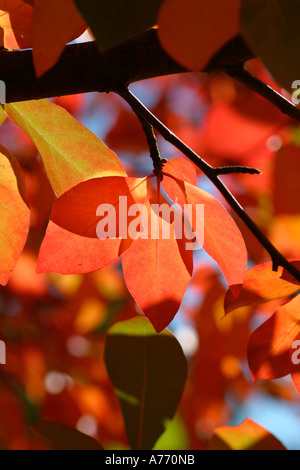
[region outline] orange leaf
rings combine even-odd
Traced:
[[[204,236],[203,247],[206,252],[216,261],[224,275],[232,293],[235,297],[239,294],[244,280],[244,276],[247,265],[247,252],[244,240],[240,231],[236,224],[225,209],[216,199],[206,192],[188,183],[184,183],[185,190],[187,198],[187,202],[195,207],[198,204],[204,204]]]
[[[163,186],[170,198],[181,205],[182,209],[185,203],[192,205],[193,209],[192,220],[190,220],[193,231],[196,235],[200,244],[209,255],[217,262],[227,281],[231,291],[234,296],[238,296],[241,290],[247,265],[247,252],[244,240],[239,229],[224,207],[213,197],[208,193],[188,182],[189,178],[187,173],[180,174],[177,170],[175,171],[166,165],[166,172],[164,168]],[[197,205],[204,205],[204,210],[203,219],[201,223],[204,229],[204,238],[201,240],[202,233],[197,234],[197,230],[195,225],[196,217],[200,218],[197,212]],[[178,178],[186,180],[183,183]]]
[[[279,267],[277,272],[273,270],[273,262],[267,262],[253,267],[247,270],[245,275],[244,284],[241,292],[238,297],[233,297],[232,293],[228,291],[225,298],[224,306],[226,314],[240,307],[256,305],[277,299],[289,296],[296,292],[299,288],[299,284],[295,279],[293,284],[291,279],[286,277],[286,271],[281,267]],[[291,263],[297,267],[297,261]]]
[[[108,204],[114,207],[115,211],[114,217],[115,221],[116,231],[115,237],[123,237],[119,233],[119,224],[120,216],[127,215],[128,209],[133,204],[143,203],[147,195],[147,178],[103,177],[105,178],[94,178],[79,184],[65,193],[58,199],[54,202],[51,215],[51,220],[57,225],[69,231],[85,237],[97,238],[97,227],[100,217],[97,213],[98,206]]]
[[[33,57],[36,74],[39,77],[55,65],[64,49],[66,44],[73,40],[84,32],[87,26],[74,4],[72,0],[64,0],[64,3],[59,0],[37,0],[34,8],[32,20],[32,31]]]
[[[118,259],[121,253],[128,248],[131,242],[128,238],[123,242],[119,232],[119,210],[125,208],[118,203],[120,197],[124,200],[127,195],[126,207],[144,201],[147,194],[146,178],[139,178],[108,177],[106,178],[94,178],[79,184],[65,193],[54,202],[50,222],[39,254],[37,272],[55,272],[61,274],[70,274],[85,273],[95,271]],[[109,204],[115,208],[116,233],[115,238],[97,239],[97,227],[100,217],[96,215],[99,204]]]
[[[210,442],[210,449],[213,450],[286,450],[280,441],[261,426],[250,419],[246,419],[244,422],[237,426],[232,427],[228,426],[221,427],[215,430],[214,434]]]
[[[98,270],[119,258],[121,239],[104,240],[94,239],[80,236],[63,229],[50,221],[42,245],[40,249],[37,266],[37,273],[79,274],[88,273]]]
[[[182,181],[185,181],[193,185],[197,186],[197,174],[194,165],[190,162],[181,158],[173,158],[165,164],[163,169],[163,173],[171,176]],[[183,209],[185,204],[187,203],[186,198],[182,190],[178,186],[178,184],[174,178],[165,177],[162,182],[162,185],[165,191],[173,202],[179,205]]]
[[[2,30],[2,38],[0,42],[0,45],[8,49],[23,49],[31,47],[31,18],[33,10],[31,6],[20,0],[0,0],[0,27]]]
[[[130,206],[139,202],[143,202],[146,197],[146,178],[142,179],[114,177],[92,179],[79,184],[67,192],[54,202],[50,222],[39,254],[37,272],[53,272],[64,274],[86,273],[97,270],[118,259],[119,255],[130,245],[131,240],[127,239],[122,243],[122,236],[118,233],[119,211],[121,209],[118,198],[127,196],[126,205]],[[97,225],[100,217],[96,215],[98,206],[102,204],[109,204],[115,208],[116,233],[115,238],[97,239]]]
[[[28,233],[30,221],[30,214],[27,206],[23,199],[24,193],[24,183],[22,171],[17,161],[4,147],[0,146],[0,218],[0,285],[6,285],[11,276],[24,247]]]
[[[148,207],[149,227],[153,228],[154,225],[160,228],[158,240],[150,236],[146,239],[137,239],[133,241],[131,246],[122,256],[122,263],[125,282],[131,294],[153,325],[156,331],[160,332],[171,322],[178,310],[191,277],[193,268],[193,252],[185,249],[185,239],[175,239],[174,228],[174,221],[168,221],[154,212],[150,204],[168,204],[161,195],[149,200]],[[162,234],[165,229],[170,233],[169,239],[163,239]]]
[[[256,381],[262,379],[271,379],[283,377],[290,373],[292,365],[290,355],[293,342],[300,332],[300,294],[286,304],[278,308],[274,315],[259,327],[251,336],[248,345],[248,359],[251,372],[253,377]]]
[[[165,50],[177,61],[189,69],[196,71],[202,70],[212,57],[216,53],[231,39],[239,33],[239,18],[240,0],[216,0],[212,1],[204,0],[166,0],[163,4],[159,13],[158,22],[159,27],[158,32],[159,38]]]

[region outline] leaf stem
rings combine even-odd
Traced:
[[[127,87],[126,89],[115,90],[130,106],[137,115],[141,116],[159,132],[163,136],[165,140],[172,144],[194,163],[210,180],[220,192],[228,203],[260,243],[264,247],[271,257],[275,271],[280,265],[287,270],[297,281],[300,281],[300,271],[293,266],[275,247],[248,215],[243,208],[220,179],[219,177],[218,168],[214,168],[199,156],[173,133],[155,116],[151,112]]]

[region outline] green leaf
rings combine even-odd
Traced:
[[[99,139],[82,125],[64,109],[47,100],[31,101],[5,105],[5,110],[9,117],[26,132],[35,144],[42,158],[48,178],[56,195],[59,196],[78,184],[93,177],[114,176],[127,176],[117,156]]]
[[[99,445],[97,441],[90,437],[71,427],[59,423],[47,421],[42,421],[35,425],[33,429],[45,447],[50,450],[103,450],[103,448]]]
[[[300,19],[299,0],[242,0],[241,15],[241,21],[242,33],[248,43],[253,50],[262,60],[271,73],[281,86],[290,91],[294,81],[300,79],[300,63],[298,59],[299,49],[300,31],[299,27]]]
[[[159,9],[164,0],[75,0],[75,4],[90,27],[97,41],[99,48],[104,51],[113,47],[129,39],[150,28],[156,24]]]
[[[105,350],[105,360],[109,376],[120,400],[128,438],[132,449],[152,449],[157,440],[167,427],[174,415],[182,395],[187,373],[187,363],[180,345],[174,336],[166,330],[157,335],[149,320],[139,317],[115,325],[109,330]]]

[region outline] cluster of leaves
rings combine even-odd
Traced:
[[[260,57],[279,83],[289,91],[300,71],[298,63],[294,59],[297,52],[298,25],[297,0],[289,0],[288,3],[281,0],[230,0],[216,0],[212,3],[202,0],[188,0],[186,4],[178,0],[128,0],[121,2],[114,0],[107,2],[103,0],[66,0],[62,6],[60,0],[3,0],[0,4],[1,17],[0,25],[3,30],[3,46],[10,49],[27,48],[32,47],[34,63],[37,76],[41,76],[57,62],[66,44],[81,35],[89,25],[96,39],[100,49],[104,51],[125,41],[158,24],[158,35],[164,49],[177,61],[192,71],[201,71],[209,61],[227,42],[238,34],[242,34],[255,53]]]
[[[1,110],[1,138],[9,144],[9,129],[17,135],[21,145],[15,156],[0,146],[0,284],[7,287],[2,290],[4,318],[1,334],[11,348],[8,358],[8,373],[1,373],[0,408],[13,410],[14,424],[10,429],[5,418],[0,422],[0,443],[5,448],[29,447],[102,449],[98,443],[73,429],[83,416],[95,416],[100,430],[93,433],[104,445],[116,440],[135,449],[152,449],[179,408],[189,433],[189,445],[198,448],[235,449],[284,448],[276,439],[250,419],[236,428],[225,427],[231,411],[225,401],[226,392],[231,389],[242,401],[250,387],[241,368],[248,339],[248,361],[254,380],[267,380],[291,375],[296,388],[300,392],[299,371],[291,360],[292,345],[299,339],[299,283],[281,268],[275,273],[271,262],[263,263],[266,254],[214,196],[198,187],[199,173],[191,163],[175,154],[164,166],[161,175],[127,176],[137,171],[122,163],[115,153],[65,109],[69,106],[75,115],[74,102],[83,98],[77,97],[58,104],[47,100],[7,104]],[[101,50],[106,50],[156,25],[162,47],[177,61],[192,71],[200,71],[228,41],[241,32],[281,85],[288,89],[299,72],[294,57],[293,41],[297,34],[293,0],[286,8],[281,1],[251,1],[148,0],[105,1],[58,0],[0,1],[0,25],[3,31],[3,46],[10,49],[32,48],[36,76],[41,76],[57,63],[66,44],[79,36],[89,27]],[[208,108],[203,126],[199,129],[197,114],[189,119],[170,104],[179,83],[170,78],[158,81],[159,95],[155,110],[170,127],[199,153],[207,156],[215,166],[236,164],[255,165],[265,171],[259,180],[248,175],[227,179],[268,235],[299,269],[299,202],[298,193],[299,153],[297,134],[289,119],[274,111],[270,106],[216,73],[208,78],[183,78],[179,85]],[[158,239],[129,239],[127,233],[113,239],[98,240],[96,209],[102,203],[114,205],[119,221],[120,199],[126,196],[130,204],[144,204],[147,209],[146,218],[173,235],[167,241],[160,235]],[[227,296],[216,271],[206,268],[193,274],[193,253],[174,235],[174,223],[153,212],[152,203],[170,205],[169,199],[183,209],[186,203],[193,207],[189,222],[198,237],[194,223],[197,204],[204,204],[204,250],[217,263],[229,286]],[[204,300],[186,310],[200,341],[199,349],[192,358],[189,377],[185,355],[177,339],[165,329],[179,310],[188,286],[201,290]],[[147,148],[127,109],[113,100],[118,116],[106,138],[111,148],[138,154]],[[58,369],[65,385],[55,399],[44,384],[53,369]],[[272,315],[251,335],[250,321],[258,310]],[[257,75],[272,83],[259,62],[249,64]],[[87,347],[88,352],[76,357],[70,338]],[[120,255],[128,296],[115,267]],[[255,266],[246,271],[248,258],[244,238]],[[24,438],[24,427],[42,419]],[[79,287],[68,275],[82,275]],[[16,296],[18,300],[16,319],[11,302]],[[129,216],[128,225],[141,223]],[[274,39],[285,46],[274,49]],[[61,273],[71,284],[70,290],[63,279]],[[280,388],[272,393],[285,396]],[[265,39],[266,20],[269,40]],[[34,411],[38,416],[25,417]],[[36,257],[38,275],[34,273]],[[220,321],[225,308],[226,318]],[[112,387],[119,399],[119,408]],[[76,382],[68,385],[69,377]]]

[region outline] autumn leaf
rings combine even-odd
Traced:
[[[231,39],[239,33],[239,16],[240,0],[214,0],[214,2],[203,0],[188,0],[184,2],[181,0],[166,0],[161,7],[158,19],[158,23],[159,27],[158,32],[159,38],[164,49],[178,62],[189,69],[195,71],[200,71],[206,66],[211,58]]]
[[[61,195],[73,186],[93,177],[110,176],[127,176],[117,156],[99,139],[62,108],[46,100],[39,100],[5,105],[5,110],[9,117],[26,132],[33,141],[41,154],[48,178],[57,196]]]
[[[264,428],[252,420],[247,418],[244,422],[237,426],[225,426],[216,429],[212,438],[211,438],[209,446],[210,450],[236,450],[240,451],[259,450],[286,450],[285,448],[279,440],[271,434]]]
[[[202,237],[198,241],[205,251],[217,262],[227,281],[233,295],[237,296],[242,288],[247,262],[247,252],[243,238],[237,226],[224,207],[213,197],[209,194],[187,181],[194,176],[179,172],[179,167],[175,169],[175,165],[171,166],[166,165],[164,169],[165,176],[162,184],[171,199],[175,202],[179,203],[182,209],[184,203],[189,204],[193,207],[193,214],[190,221],[195,235],[197,232],[195,225],[197,205],[204,205],[204,211],[202,223],[204,232]],[[185,179],[184,184],[179,180]],[[173,168],[170,172],[168,168]]]
[[[300,333],[300,295],[297,295],[293,300],[278,308],[276,312],[251,335],[248,345],[248,360],[250,369],[254,380],[279,378],[287,375],[291,372],[292,364],[290,355],[293,342]]]
[[[246,271],[243,288],[238,297],[234,297],[230,291],[227,292],[224,303],[225,312],[228,313],[238,308],[246,306],[254,306],[273,300],[287,297],[293,294],[299,290],[299,283],[294,279],[281,267],[278,268],[278,272],[273,270],[273,264],[271,261],[252,267]],[[292,261],[292,263],[296,268],[300,263],[300,261]]]
[[[2,30],[0,45],[8,49],[23,49],[31,47],[31,19],[33,10],[31,6],[21,0],[0,0],[0,27]]]
[[[4,147],[0,146],[0,240],[0,285],[6,285],[12,274],[18,260],[22,252],[27,238],[30,221],[30,216],[29,209],[24,201],[25,193],[24,179],[22,171],[17,161]]]
[[[36,271],[39,273],[54,273],[67,275],[72,274],[80,274],[93,272],[115,261],[120,255],[120,239],[102,240],[89,238],[72,233],[56,225],[50,219],[39,253]]]
[[[140,179],[117,177],[109,177],[89,180],[78,185],[64,194],[54,203],[49,226],[40,251],[37,270],[43,272],[52,269],[60,273],[89,272],[90,268],[98,269],[115,260],[122,254],[122,263],[125,282],[131,294],[158,331],[166,327],[177,313],[192,273],[193,265],[193,252],[186,250],[187,239],[175,239],[175,221],[164,220],[163,213],[155,214],[151,204],[165,204],[169,212],[171,206],[159,194],[151,199],[152,190],[150,184],[152,177]],[[103,204],[108,204],[115,209],[112,228],[116,231],[107,239],[95,239],[99,234],[97,228],[100,219],[96,209]],[[142,236],[144,217],[141,213],[128,217],[127,210],[138,204],[144,204],[147,225],[147,230]],[[124,226],[119,226],[119,219],[125,215]],[[152,230],[158,229],[157,235],[152,236]],[[170,235],[163,239],[164,230]],[[102,255],[95,256],[94,250]],[[123,202],[126,198],[126,207],[123,207]],[[179,214],[181,226],[183,218]],[[66,247],[69,242],[72,249]],[[134,228],[134,233],[129,232]]]
[[[146,179],[140,179],[117,177],[91,179],[78,185],[67,192],[54,203],[47,231],[40,250],[37,267],[37,272],[53,272],[63,274],[72,274],[92,272],[100,269],[118,259],[121,254],[130,245],[131,241],[127,236],[127,224],[125,234],[123,234],[124,240],[118,230],[120,217],[119,197],[123,199],[127,206],[143,202],[146,197]],[[97,208],[102,204],[109,204],[115,208],[115,219],[111,222],[116,224],[116,232],[113,238],[97,239],[97,225],[101,217],[96,216]],[[64,216],[68,212],[68,217]]]
[[[274,181],[274,187],[273,198],[276,215],[281,214],[299,214],[300,210],[299,191],[300,155],[300,150],[298,146],[290,145],[283,146],[277,153],[275,158]],[[286,183],[288,181],[288,186]]]
[[[190,162],[181,158],[173,158],[164,165],[163,172],[165,174],[173,177],[174,178],[167,177],[163,179],[162,184],[165,191],[174,203],[179,205],[184,210],[184,204],[187,204],[186,196],[183,191],[178,188],[178,184],[176,180],[185,181],[193,185],[197,186],[197,174],[194,165]]]
[[[186,249],[187,238],[176,238],[175,220],[168,220],[161,212],[157,213],[153,208],[153,204],[164,204],[169,210],[170,206],[162,196],[158,195],[149,200],[147,205],[149,221],[148,227],[152,230],[157,226],[157,239],[149,235],[146,239],[139,238],[133,241],[129,249],[122,254],[122,264],[125,282],[131,294],[153,325],[158,333],[168,326],[179,309],[185,292],[191,278],[193,269],[193,252]],[[164,239],[164,232],[170,235]]]
[[[74,4],[73,0],[64,0],[63,4],[61,0],[36,0],[32,18],[32,35],[33,57],[36,74],[39,77],[55,65],[64,49],[66,44],[81,35],[87,27],[83,19]]]
[[[115,324],[108,332],[105,350],[105,360],[108,373],[120,401],[124,418],[127,434],[132,449],[152,449],[159,436],[164,432],[175,413],[181,397],[187,374],[187,363],[180,345],[174,336],[166,330],[157,335],[147,318],[134,318],[133,319]]]
[[[73,233],[86,237],[97,238],[97,225],[99,222],[99,218],[105,216],[102,214],[97,216],[97,210],[100,205],[111,205],[115,212],[112,214],[112,222],[115,228],[115,236],[110,238],[122,237],[120,233],[119,221],[123,215],[127,215],[128,208],[135,204],[143,204],[147,196],[147,178],[102,177],[104,178],[94,178],[87,181],[83,182],[71,189],[54,202],[50,219],[57,225]],[[123,237],[127,236],[127,230]],[[106,210],[109,211],[109,206]]]

